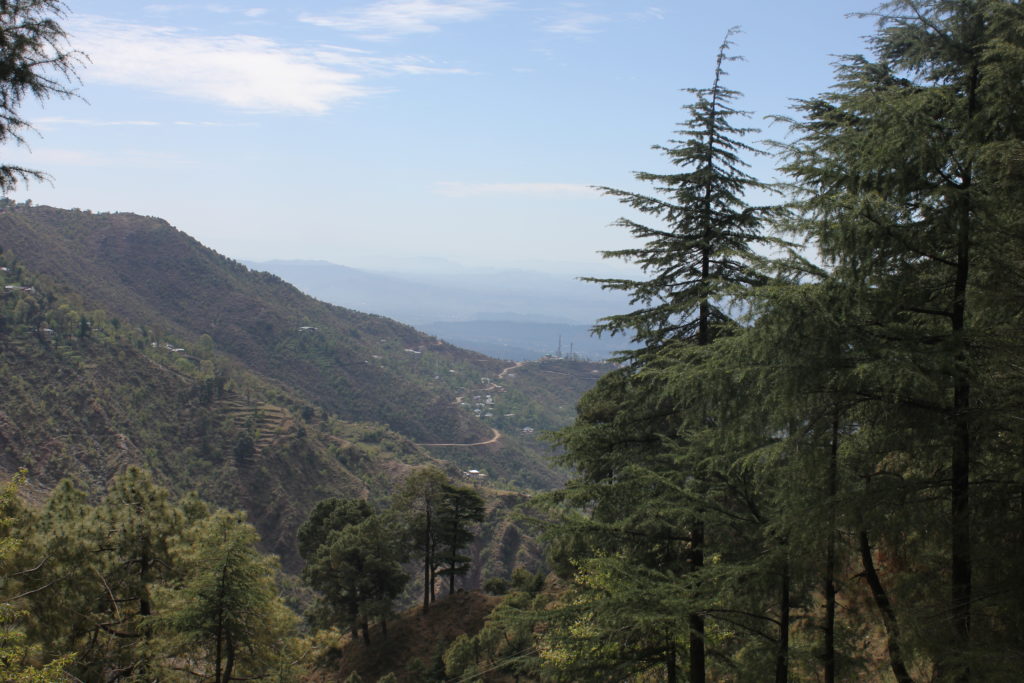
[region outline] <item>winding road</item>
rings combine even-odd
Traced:
[[[485,441],[470,443],[418,443],[415,445],[426,447],[473,447],[490,445],[498,442],[502,437],[501,432],[497,429],[492,427],[492,437]],[[502,379],[511,371],[524,365],[528,361],[522,361],[514,364],[504,369],[498,374],[497,378]],[[453,403],[457,405],[462,401],[463,396],[458,396],[454,399]],[[492,382],[489,386],[483,388],[482,391],[492,390],[496,385]]]
[[[493,435],[489,440],[472,443],[419,443],[415,445],[421,446],[456,447],[469,447],[490,445],[496,443],[502,436],[499,430],[491,427]]]

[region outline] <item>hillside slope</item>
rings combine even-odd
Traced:
[[[263,534],[265,549],[281,555],[287,567],[297,567],[293,533],[317,500],[338,495],[380,500],[387,497],[410,467],[431,463],[459,479],[469,468],[483,471],[492,503],[501,513],[488,520],[486,535],[473,550],[480,572],[504,575],[524,556],[536,557],[537,550],[503,519],[517,498],[502,488],[535,489],[556,485],[564,476],[550,464],[550,449],[532,431],[567,423],[573,402],[603,367],[580,364],[569,374],[519,368],[447,345],[399,323],[317,302],[274,276],[252,272],[206,248],[160,220],[124,214],[101,215],[42,207],[8,206],[0,210],[0,469],[8,473],[25,466],[38,497],[66,475],[91,492],[103,491],[111,477],[129,464],[145,465],[165,485],[180,494],[193,489],[217,505],[246,509]],[[499,414],[489,414],[468,404],[478,392],[493,392],[479,401]],[[435,446],[430,444],[474,444],[482,446]]]
[[[346,420],[381,422],[419,442],[475,441],[490,431],[451,404],[451,391],[471,378],[499,371],[501,362],[444,343],[391,320],[330,305],[311,298],[273,275],[255,272],[216,253],[159,219],[128,214],[99,214],[42,207],[17,206],[0,211],[0,245],[20,263],[67,286],[90,309],[103,308],[112,316],[152,328],[186,346],[208,334],[217,350],[226,353],[255,372],[293,387],[306,397]]]

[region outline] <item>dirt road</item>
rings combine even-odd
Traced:
[[[429,447],[433,446],[440,447],[469,447],[490,445],[496,443],[502,436],[498,429],[492,428],[493,435],[489,440],[472,443],[419,443],[415,445]]]

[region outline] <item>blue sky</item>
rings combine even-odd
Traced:
[[[237,259],[307,258],[360,267],[401,267],[415,258],[445,259],[468,266],[529,267],[586,274],[603,269],[595,252],[629,245],[629,238],[609,224],[624,212],[618,203],[587,188],[593,184],[637,189],[630,172],[666,170],[665,160],[650,147],[670,138],[688,97],[680,89],[709,85],[717,46],[730,26],[741,26],[734,50],[746,60],[730,64],[728,85],[745,93],[739,105],[754,112],[763,137],[782,137],[785,129],[763,123],[760,116],[787,113],[790,99],[811,96],[830,86],[832,55],[861,51],[872,22],[844,16],[876,5],[862,0],[719,0],[537,2],[530,0],[314,0],[148,4],[134,0],[69,0],[71,42],[92,60],[81,69],[80,99],[23,107],[40,135],[28,135],[29,147],[0,149],[5,158],[51,173],[54,185],[34,184],[10,196],[50,205],[160,216],[219,252]],[[770,178],[771,161],[758,161],[757,174]]]

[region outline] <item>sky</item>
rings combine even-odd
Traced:
[[[410,269],[429,262],[444,268],[526,268],[583,275],[608,273],[597,252],[636,245],[613,221],[626,210],[592,186],[647,190],[631,176],[634,171],[664,172],[672,168],[653,146],[670,140],[691,98],[683,89],[710,85],[717,49],[729,27],[740,27],[726,85],[744,93],[737,106],[753,113],[748,123],[763,130],[749,141],[784,138],[787,129],[762,117],[788,114],[792,99],[812,96],[830,87],[834,55],[862,52],[873,20],[846,16],[874,9],[866,0],[702,0],[541,2],[534,0],[261,0],[147,4],[138,0],[67,0],[71,46],[86,54],[75,99],[25,103],[21,111],[35,126],[24,147],[0,147],[0,160],[46,171],[53,181],[17,189],[10,198],[55,206],[158,216],[234,260],[318,259],[358,268]],[[773,161],[756,159],[752,170],[763,180],[773,179]]]

